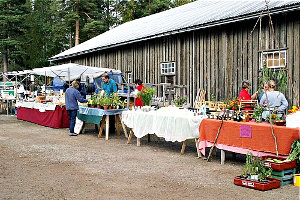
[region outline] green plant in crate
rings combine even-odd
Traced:
[[[244,167],[242,168],[243,172],[244,173],[240,176],[244,178],[250,179],[249,176],[254,175],[258,175],[258,181],[263,181],[267,178],[265,177],[270,177],[272,172],[272,170],[270,167],[269,169],[265,168],[264,164],[260,158],[253,156],[253,154],[248,152],[246,156],[246,163]]]
[[[152,96],[156,93],[156,89],[154,88],[149,87],[145,87],[139,92],[138,92],[137,96],[138,98],[142,97],[143,103],[144,105],[149,106],[150,106],[152,98]]]

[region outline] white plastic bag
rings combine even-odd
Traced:
[[[83,121],[82,121],[76,117],[76,120],[74,129],[74,133],[79,134],[80,133],[83,126]]]

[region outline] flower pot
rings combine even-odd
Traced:
[[[108,109],[108,106],[103,106],[103,109],[106,110]]]
[[[253,180],[258,181],[258,175],[250,175],[250,179]]]
[[[239,176],[238,176],[234,178],[234,184],[237,185],[244,187],[245,187],[258,190],[264,191],[272,189],[279,188],[281,183],[280,184],[280,180],[273,178],[266,177],[266,181],[262,182],[251,180],[246,179]]]
[[[97,108],[100,109],[102,107],[98,104],[97,103]]]
[[[95,106],[93,105],[91,105],[91,108],[95,108]]]

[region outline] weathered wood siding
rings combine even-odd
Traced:
[[[69,62],[78,63],[90,66],[114,68],[123,71],[132,71],[133,75],[133,80],[137,78],[149,83],[160,83],[160,63],[166,61],[176,61],[176,84],[184,85],[188,85],[188,92],[190,103],[194,99],[198,88],[206,90],[208,100],[214,96],[217,100],[223,100],[237,96],[241,88],[241,84],[242,80],[247,79],[251,81],[252,85],[251,93],[255,92],[258,88],[259,58],[259,51],[264,50],[277,49],[277,45],[274,40],[269,24],[268,18],[264,17],[262,23],[262,30],[260,35],[258,24],[246,46],[246,42],[255,23],[256,19],[208,28],[145,41],[88,54],[74,58],[60,61],[60,63],[64,62]],[[299,35],[300,31],[299,20],[299,11],[275,16],[272,16],[276,37],[279,44],[280,48],[287,48],[287,62],[288,72],[295,87],[296,94],[293,93],[289,82],[289,89],[286,95],[290,103],[299,103],[299,94],[300,90],[299,73],[300,64]],[[260,46],[260,37],[262,41]]]

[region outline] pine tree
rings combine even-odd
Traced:
[[[0,45],[0,49],[3,65],[3,71],[5,72],[17,69],[22,69],[23,64],[23,58],[26,53],[23,48],[23,44],[25,39],[24,36],[24,32],[27,28],[24,22],[29,10],[30,3],[25,0],[1,0],[0,3],[0,38],[1,40]]]

